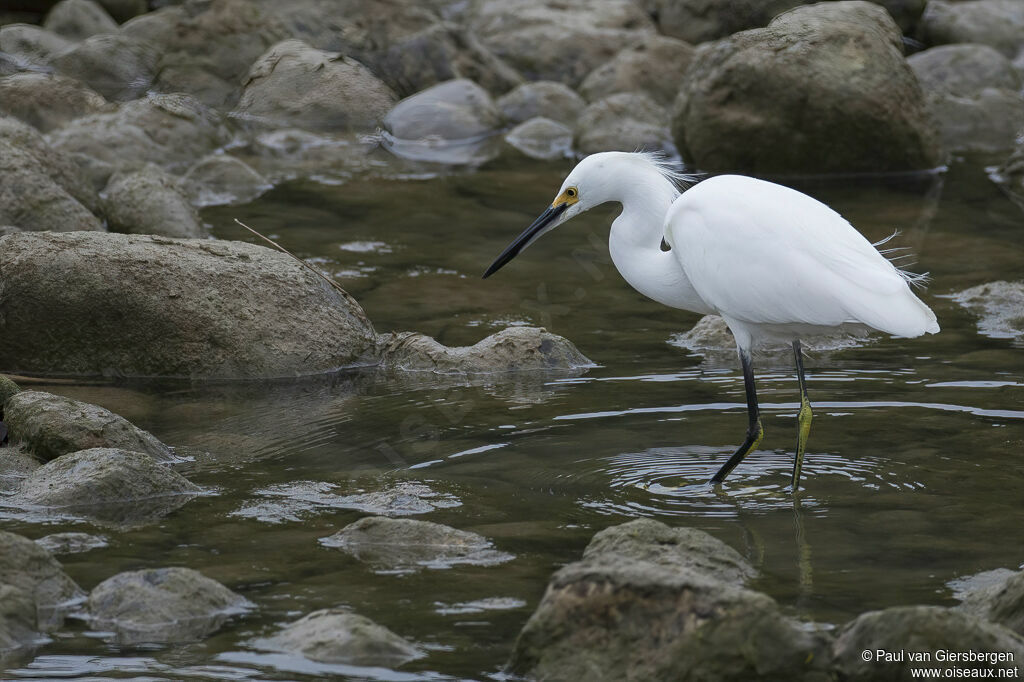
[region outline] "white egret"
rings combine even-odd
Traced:
[[[592,207],[608,202],[620,202],[623,210],[611,225],[609,244],[612,261],[627,282],[647,297],[674,308],[723,317],[734,336],[744,376],[749,424],[744,442],[710,480],[719,484],[760,442],[764,434],[756,395],[751,353],[763,341],[783,339],[792,343],[801,397],[792,489],[797,490],[812,414],[805,383],[800,337],[837,329],[854,333],[869,328],[905,338],[940,331],[934,313],[907,286],[921,278],[898,269],[847,221],[823,203],[792,189],[762,180],[736,175],[715,176],[680,192],[675,182],[683,178],[655,154],[606,152],[584,158],[567,176],[554,201],[543,214],[506,248],[483,275],[489,277],[545,233]]]

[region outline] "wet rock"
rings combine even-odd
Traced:
[[[722,38],[743,30],[766,26],[776,15],[788,9],[804,4],[806,0],[742,0],[723,3],[712,0],[650,0],[649,4],[657,18],[659,30],[666,35],[694,44]]]
[[[967,289],[949,296],[956,302],[979,317],[977,324],[979,333],[994,338],[1013,339],[1017,341],[1024,341],[1024,282],[996,281]]]
[[[21,446],[5,446],[0,449],[0,493],[12,494],[18,490],[26,478],[34,471],[40,467],[41,463]]]
[[[252,606],[246,599],[219,583],[194,570],[180,567],[171,567],[119,573],[96,586],[89,595],[88,608],[94,630],[112,630],[120,644],[158,643],[163,644],[188,642],[202,639],[219,629],[231,616],[243,613]]]
[[[575,137],[577,149],[585,155],[605,151],[635,151],[639,149],[647,151],[663,150],[673,155],[676,151],[669,127],[669,116],[666,110],[645,94],[632,92],[613,94],[588,106],[578,118]]]
[[[157,70],[159,54],[152,45],[118,33],[110,33],[90,37],[52,57],[49,63],[63,74],[81,81],[111,101],[126,101],[142,96],[150,87]]]
[[[56,149],[75,156],[87,164],[86,171],[95,187],[103,188],[115,170],[137,169],[151,161],[168,170],[184,169],[206,154],[230,141],[231,135],[220,116],[188,95],[151,95],[146,98],[125,103],[116,111],[79,118],[49,135],[50,142]]]
[[[123,418],[99,406],[48,393],[36,391],[21,391],[6,402],[4,413],[13,441],[24,443],[28,451],[43,461],[48,461],[69,453],[95,448],[121,448],[147,454],[158,460],[169,461],[175,459],[170,449],[149,433],[138,428]]]
[[[31,625],[34,630],[49,631],[60,626],[64,614],[84,597],[82,590],[64,571],[60,564],[47,551],[28,539],[12,533],[0,531],[0,590],[6,585],[26,595],[32,604]]]
[[[425,335],[412,333],[401,333],[380,337],[383,343],[382,365],[387,368],[414,371],[426,371],[442,373],[490,373],[516,371],[576,369],[594,364],[568,340],[540,328],[526,327],[512,327],[487,337],[473,346],[450,348]]]
[[[552,81],[538,81],[521,85],[499,98],[496,103],[501,114],[508,123],[517,124],[539,116],[573,127],[580,113],[586,105],[585,101],[574,91],[564,84]]]
[[[493,157],[487,138],[493,135],[501,125],[501,119],[494,103],[487,92],[471,81],[461,79],[442,83],[400,101],[385,117],[383,123],[390,136],[386,141],[389,150],[401,157],[445,163],[474,163]]]
[[[517,639],[508,667],[510,673],[541,679],[573,679],[584,669],[590,678],[599,680],[654,679],[690,680],[827,679],[827,637],[783,617],[774,601],[763,594],[712,578],[706,571],[726,570],[721,575],[735,581],[749,574],[750,568],[699,533],[674,531],[656,522],[645,521],[602,532],[587,549],[582,560],[562,568],[551,578],[545,595]]]
[[[74,119],[101,111],[108,104],[103,97],[78,81],[57,74],[35,73],[19,73],[0,80],[0,113],[13,116],[45,133],[62,126]]]
[[[1015,632],[1019,635],[1024,635],[1024,572],[1016,572],[995,584],[971,591],[964,595],[963,601],[959,608],[965,612],[984,620],[999,624]]]
[[[516,126],[505,135],[506,142],[526,156],[534,159],[547,160],[553,160],[570,157],[572,153],[573,131],[562,124],[547,118],[539,117],[534,117]]]
[[[200,489],[168,466],[145,454],[115,448],[94,448],[62,456],[45,464],[31,473],[16,493],[4,503],[11,506],[60,515],[80,515],[116,526],[134,526],[151,522],[175,510],[200,493]]]
[[[284,124],[318,130],[373,130],[397,99],[393,92],[364,66],[355,60],[333,53],[318,50],[299,40],[287,40],[274,46],[254,63],[249,72],[236,114],[252,122],[278,127]]]
[[[29,646],[41,638],[36,629],[36,607],[30,595],[23,590],[7,584],[0,582],[0,664],[5,662],[4,656],[9,651]]]
[[[193,204],[200,207],[215,205],[248,203],[256,198],[272,187],[268,180],[239,158],[225,154],[217,154],[205,157],[188,169],[183,178],[183,183]]]
[[[687,332],[673,335],[669,342],[670,345],[692,351],[702,355],[722,353],[727,353],[731,359],[736,354],[736,344],[731,332],[723,319],[717,315],[705,315]],[[867,341],[866,337],[839,331],[832,334],[802,337],[801,342],[807,349],[818,351],[828,351],[857,346]],[[786,342],[767,342],[759,347],[759,351],[771,353],[779,352],[792,353],[792,346]]]
[[[729,584],[741,585],[756,575],[755,569],[736,551],[724,543],[703,531],[684,527],[673,528],[663,523],[648,519],[638,519],[619,525],[610,527],[597,533],[584,551],[583,560],[599,560],[605,557],[650,562],[666,567],[677,567],[681,570],[692,570]]]
[[[348,494],[336,494],[337,486],[329,483],[311,481],[269,486],[256,492],[264,499],[246,504],[230,515],[246,518],[253,518],[266,523],[297,522],[314,513],[340,509],[351,509],[370,514],[386,516],[401,516],[421,514],[444,508],[458,507],[462,504],[456,497],[435,491],[423,484],[412,482],[402,482],[379,491],[359,491]]]
[[[104,211],[108,219],[108,227],[111,231],[132,234],[143,234],[182,238],[198,238],[206,235],[199,216],[186,194],[181,181],[153,164],[148,164],[139,170],[114,174],[105,190]]]
[[[574,88],[593,69],[645,35],[654,32],[654,25],[637,4],[626,0],[606,0],[600,3],[580,4],[565,3],[554,0],[490,0],[476,4],[471,14],[469,27],[491,51],[521,73],[529,80],[556,80]]]
[[[78,532],[64,532],[49,535],[36,539],[36,544],[53,554],[68,554],[81,553],[108,546],[107,539],[103,536],[94,535]]]
[[[254,648],[302,655],[311,660],[323,663],[337,663],[362,666],[396,667],[425,655],[412,644],[390,630],[360,615],[339,609],[323,609],[309,614],[287,626],[274,636],[252,642]]]
[[[471,81],[460,79],[439,84],[401,101],[389,112],[384,120],[384,125],[391,134],[400,139],[413,140],[429,137],[448,139],[458,139],[471,138],[489,134],[501,126],[501,121],[497,109],[487,92]]]
[[[62,0],[50,9],[43,23],[45,28],[73,41],[83,40],[94,35],[118,32],[118,25],[114,20],[100,4],[91,0]]]
[[[748,30],[700,48],[682,84],[673,123],[675,139],[685,159],[706,170],[739,170],[758,173],[787,172],[888,171],[935,168],[943,158],[941,142],[916,79],[903,56],[900,30],[882,7],[854,0],[799,7],[774,19],[767,28]]]
[[[219,0],[206,3],[189,3],[184,6],[169,6],[132,19],[121,28],[124,34],[149,42],[160,52],[159,71],[154,87],[161,92],[189,93],[207,106],[230,108],[237,102],[245,77],[254,61],[273,45],[292,36],[285,26],[260,4],[242,0]]]
[[[53,32],[38,26],[27,24],[11,24],[0,27],[0,53],[4,53],[18,59],[18,67],[37,66],[45,66],[54,55],[58,54],[72,46],[73,42]]]
[[[988,623],[956,610],[932,606],[905,606],[864,613],[841,629],[834,644],[834,667],[841,679],[858,682],[917,679],[910,674],[914,664],[906,662],[865,661],[861,655],[865,650],[873,652],[879,649],[891,651],[893,642],[900,642],[898,649],[907,652],[927,652],[933,659],[925,665],[934,669],[983,670],[1001,667],[1013,667],[1015,663],[991,664],[986,661],[969,661],[947,662],[936,660],[935,653],[939,649],[954,652],[1002,652],[1012,654],[1016,662],[1024,659],[1024,642],[1007,629]]]
[[[580,92],[585,99],[592,102],[620,92],[642,92],[664,107],[670,105],[677,96],[680,84],[693,56],[694,50],[692,46],[682,41],[662,36],[648,36],[638,43],[623,50],[610,60],[592,71],[581,83]]]
[[[284,254],[247,243],[173,239],[133,235],[86,233],[23,233],[0,237],[0,267],[7,295],[0,301],[0,317],[20,334],[0,336],[0,368],[15,368],[33,372],[84,375],[217,377],[228,378],[290,376],[328,372],[342,367],[376,363],[378,356],[376,332],[357,303]]]
[[[1021,79],[1010,61],[993,48],[983,45],[963,44],[936,47],[911,56],[908,60],[922,86],[933,114],[939,123],[945,145],[950,150],[989,152],[1012,148],[1018,131],[1024,127],[1024,97],[1021,93]]]
[[[1000,185],[1017,204],[1024,210],[1024,139],[1020,139],[1014,150],[1004,162],[994,169],[990,169],[989,176],[996,184]]]
[[[1017,0],[974,0],[970,2],[953,2],[946,0],[929,0],[922,16],[919,28],[919,35],[927,44],[934,45],[952,43],[978,43],[988,45],[1002,52],[1007,58],[1015,59],[1024,47],[1024,5]]]
[[[71,231],[78,230],[103,230],[103,225],[94,213],[99,207],[99,199],[81,171],[69,156],[51,148],[36,129],[12,117],[0,117],[0,224],[11,224],[23,230]]]
[[[326,547],[339,549],[381,571],[405,573],[427,568],[444,569],[463,564],[487,566],[503,563],[514,559],[512,555],[496,550],[488,539],[478,534],[427,521],[381,517],[365,517],[330,536],[319,539],[321,544]]]

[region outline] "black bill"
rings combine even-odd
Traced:
[[[517,255],[542,231],[555,220],[568,208],[569,204],[565,203],[556,206],[551,206],[543,213],[510,244],[488,268],[483,275],[484,280],[505,265]]]

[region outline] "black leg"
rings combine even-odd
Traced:
[[[744,442],[712,478],[710,482],[716,484],[722,482],[725,478],[745,457],[752,450],[757,447],[762,438],[764,433],[760,418],[751,359],[749,351],[741,349],[740,354],[741,365],[743,370],[749,420],[747,433]]]
[[[793,493],[798,489],[804,455],[813,415],[807,394],[800,340],[794,340],[793,346],[799,386],[801,397],[801,405],[798,417],[798,441],[791,482]]]

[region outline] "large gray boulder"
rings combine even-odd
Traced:
[[[71,40],[79,41],[94,35],[118,32],[118,25],[101,5],[93,0],[61,0],[49,10],[43,23],[43,27]]]
[[[64,614],[77,604],[85,595],[76,583],[66,574],[61,566],[50,553],[27,538],[0,530],[0,590],[6,585],[26,596],[31,607],[31,627],[37,631],[49,631],[61,625]]]
[[[666,109],[645,94],[637,92],[619,92],[592,103],[582,112],[577,122],[575,134],[575,146],[582,154],[591,154],[606,151],[667,151],[670,155],[676,152],[670,129],[670,117]]]
[[[150,44],[119,33],[108,33],[92,36],[52,57],[49,64],[63,74],[81,81],[111,101],[125,101],[140,97],[149,89],[157,72],[159,54],[156,48]]]
[[[577,679],[582,675],[594,680],[827,680],[827,637],[784,617],[773,600],[764,595],[737,585],[753,571],[737,554],[700,531],[679,531],[652,521],[638,521],[601,532],[588,547],[581,561],[566,566],[553,575],[543,598],[518,637],[508,667],[510,673],[541,680]]]
[[[105,196],[103,206],[110,231],[132,234],[142,234],[181,238],[199,238],[206,234],[196,210],[193,206],[180,179],[167,173],[154,164],[148,164],[139,170],[114,174],[104,192]]]
[[[272,127],[295,126],[316,130],[359,131],[372,131],[397,100],[391,89],[359,62],[341,55],[316,49],[299,40],[286,40],[274,46],[257,60],[250,70],[235,114],[253,123]]]
[[[250,602],[221,584],[192,569],[176,567],[120,573],[100,583],[90,593],[87,605],[93,629],[114,631],[118,643],[132,645],[146,643],[181,643],[199,640],[218,630],[231,616],[242,614],[253,606]]]
[[[357,303],[283,253],[245,243],[171,239],[138,235],[22,233],[0,237],[0,278],[5,288],[0,315],[13,332],[0,337],[0,367],[32,372],[87,375],[215,377],[228,378],[288,376],[322,373],[353,365],[374,364],[378,360],[376,332]]]
[[[159,52],[158,74],[153,87],[160,92],[187,93],[209,106],[230,109],[237,101],[246,75],[254,61],[273,45],[292,36],[283,24],[259,3],[248,0],[219,0],[214,2],[167,6],[134,18],[121,27],[124,34],[153,45]]]
[[[491,541],[478,534],[427,521],[374,516],[364,518],[347,526],[333,535],[320,539],[320,545],[331,548],[336,548],[377,569],[392,572],[413,572],[423,568],[446,569],[458,565],[490,566],[510,561],[514,556],[495,549]]]
[[[1021,78],[1010,61],[994,48],[978,44],[956,44],[936,47],[911,56],[908,61],[922,86],[933,114],[939,123],[945,145],[949,150],[992,152],[1012,148],[1019,131],[1024,129],[1024,96],[1021,92]]]
[[[567,3],[554,0],[485,0],[475,4],[469,20],[469,27],[487,47],[530,80],[550,80],[562,82],[572,87],[577,86],[588,73],[626,47],[646,35],[654,33],[654,25],[638,4],[628,0],[605,0],[595,3]]]
[[[447,347],[428,336],[412,333],[401,333],[380,337],[383,344],[382,367],[408,371],[426,371],[444,374],[480,374],[519,371],[576,369],[594,365],[572,343],[541,328],[527,327],[512,327],[485,338],[473,346],[459,347]]]
[[[169,461],[175,458],[169,448],[149,433],[140,429],[121,417],[99,406],[48,393],[36,391],[21,391],[7,400],[3,412],[13,442],[25,444],[26,450],[42,461],[48,461],[73,452],[95,448],[120,448],[147,454],[158,460]]]
[[[834,668],[840,679],[852,682],[903,682],[921,678],[913,674],[911,669],[925,667],[939,670],[942,675],[948,670],[975,671],[1017,667],[1019,676],[1024,656],[1024,641],[1009,630],[959,611],[935,606],[902,606],[864,613],[842,628],[834,644]],[[957,653],[968,652],[995,652],[1012,655],[1012,661],[993,664],[986,660],[938,660],[935,653],[940,650]],[[878,659],[877,650],[896,653],[905,652],[902,660],[887,661]],[[928,653],[931,661],[918,665],[909,662],[910,652]]]
[[[105,98],[78,81],[58,74],[25,72],[12,75],[0,80],[0,113],[13,116],[45,133],[60,127],[77,118],[102,111],[107,105]]]
[[[613,94],[623,92],[641,92],[663,106],[671,104],[678,94],[680,85],[693,57],[694,49],[687,43],[670,37],[651,35],[625,49],[590,73],[582,82],[579,89],[584,99],[593,102]]]
[[[510,91],[497,100],[496,105],[505,120],[513,124],[524,122],[532,118],[541,117],[573,127],[580,113],[587,103],[573,90],[562,83],[551,81],[538,81],[523,84]]]
[[[675,139],[684,158],[706,170],[740,170],[754,173],[888,171],[933,168],[944,159],[941,142],[916,78],[902,55],[902,33],[882,6],[853,0],[799,7],[774,19],[766,28],[745,31],[700,47],[684,80],[674,118]]]
[[[87,517],[107,524],[124,527],[142,525],[156,520],[180,507],[203,491],[163,463],[143,453],[111,448],[94,448],[64,455],[41,466],[28,476],[14,495],[6,500],[5,504],[56,516],[74,515]]]
[[[919,26],[919,34],[926,43],[933,45],[952,43],[982,43],[997,49],[1010,59],[1016,59],[1024,47],[1024,4],[1017,0],[972,0],[965,2],[957,2],[946,0],[929,0]]]
[[[0,224],[12,225],[26,231],[48,230],[52,231],[103,230],[103,225],[95,213],[99,208],[98,195],[70,156],[51,147],[36,129],[12,117],[0,117]]]
[[[340,609],[325,609],[313,612],[286,626],[279,632],[271,637],[254,641],[251,645],[259,649],[300,655],[319,663],[336,663],[361,666],[376,666],[392,668],[424,656],[415,646],[390,630],[363,616]]]
[[[189,95],[151,95],[146,98],[125,103],[116,110],[76,119],[64,127],[50,133],[48,139],[54,148],[78,159],[95,187],[104,188],[114,171],[137,169],[151,162],[170,170],[184,170],[199,158],[229,142],[232,137],[221,116]]]

